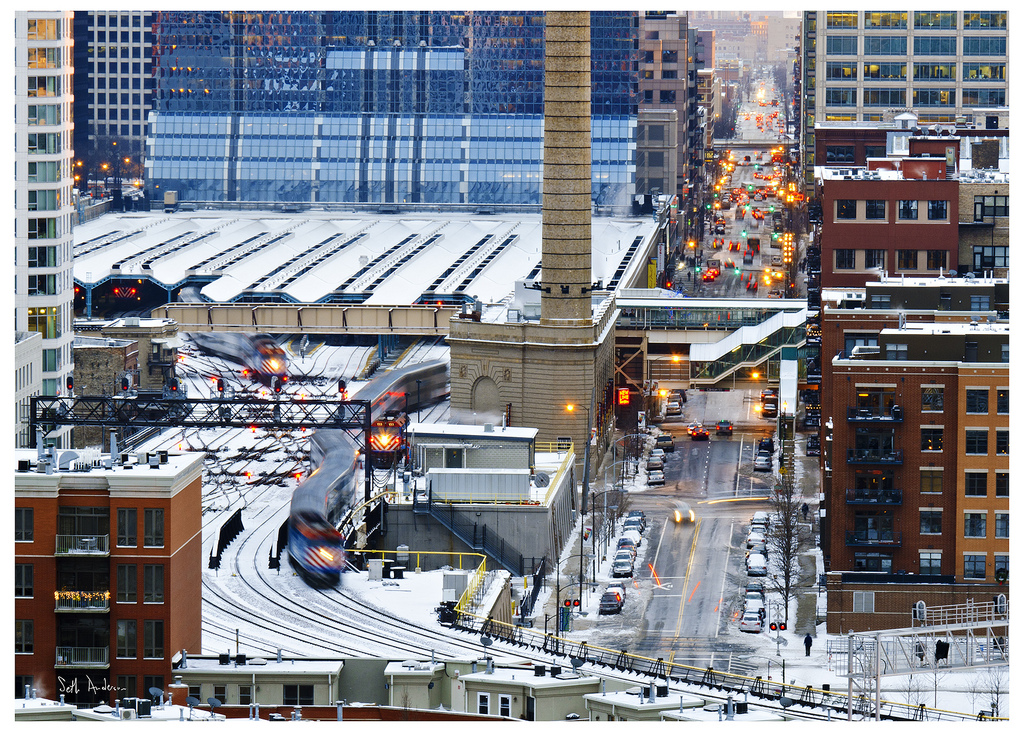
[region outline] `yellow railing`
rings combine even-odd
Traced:
[[[469,607],[476,608],[476,594],[482,589],[483,583],[486,573],[486,558],[482,557],[481,562],[477,569],[470,578],[466,589],[456,606],[456,612],[466,612]]]
[[[458,568],[463,570],[463,558],[473,557],[478,558],[483,562],[485,561],[485,556],[478,553],[444,552],[436,551],[409,551],[402,554],[416,555],[416,568],[420,568],[420,555],[440,555],[452,557],[458,557]],[[395,555],[397,560],[398,551],[394,550],[382,550],[352,549],[350,553],[357,553],[369,556],[378,555],[383,559],[387,555]]]
[[[535,444],[535,452],[545,452],[556,453],[567,452],[555,474],[551,479],[548,490],[543,501],[543,505],[550,505],[553,493],[559,485],[564,473],[575,460],[574,446],[572,442],[543,442]]]

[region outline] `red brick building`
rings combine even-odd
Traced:
[[[1008,592],[1009,526],[1009,326],[1003,316],[1008,308],[1008,281],[919,279],[867,285],[859,308],[849,298],[837,303],[835,292],[823,292],[822,353],[838,354],[824,364],[822,381],[823,509],[821,545],[828,572],[828,632],[838,633],[909,626],[912,605],[921,599],[929,605],[991,600],[994,595]]]
[[[163,688],[171,681],[171,656],[180,650],[201,651],[201,575],[203,559],[201,525],[202,453],[126,456],[128,462],[111,467],[109,456],[61,451],[40,457],[36,450],[16,452],[15,493],[15,694],[20,697],[26,684],[55,699],[63,694],[67,702],[87,706],[138,695],[145,696],[151,686]]]

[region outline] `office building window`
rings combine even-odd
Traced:
[[[905,106],[906,93],[905,89],[894,87],[892,88],[865,88],[863,98],[865,107],[889,106],[896,105]]]
[[[1004,512],[996,512],[994,518],[994,526],[995,538],[1009,538],[1009,514]]]
[[[943,471],[935,469],[924,469],[920,471],[920,492],[923,494],[941,494],[943,487]]]
[[[137,658],[137,621],[133,619],[117,620],[116,635],[116,654],[117,658]]]
[[[966,57],[975,56],[994,56],[1001,57],[1006,55],[1006,37],[964,37],[963,42],[963,51],[962,55]]]
[[[976,29],[980,28],[985,29],[997,28],[1002,29],[1007,27],[1007,13],[1003,11],[964,11],[964,22],[963,27],[966,29]]]
[[[928,203],[928,220],[946,220],[948,217],[947,213],[948,205],[948,201],[942,200],[930,200]]]
[[[907,24],[908,16],[907,12],[892,12],[886,11],[878,12],[870,11],[864,13],[864,28],[882,28],[907,29]]]
[[[965,404],[966,412],[970,414],[988,414],[988,401],[989,389],[968,388],[966,391]]]
[[[905,63],[875,63],[865,63],[863,67],[864,80],[906,80],[907,66]],[[879,157],[884,157],[884,153]]]
[[[965,472],[965,495],[969,497],[986,497],[987,493],[987,473],[981,472]]]
[[[941,524],[942,511],[920,511],[920,534],[942,534]]]
[[[943,250],[928,250],[926,258],[926,268],[929,270],[938,270],[946,268],[946,264],[947,252]]]
[[[941,451],[943,443],[943,428],[928,427],[928,428],[923,427],[921,430],[921,451]]]
[[[915,63],[913,69],[915,81],[929,81],[954,79],[956,75],[956,64],[952,63]]]
[[[987,513],[968,512],[964,514],[964,538],[985,538],[986,534],[986,527]]]
[[[659,102],[663,104],[671,104],[675,103],[676,99],[676,90],[659,90]]]
[[[1008,216],[1008,196],[975,196],[974,201],[974,221],[982,221],[986,218],[991,218],[999,216]]]
[[[956,97],[954,87],[939,89],[921,89],[915,88],[913,91],[913,105],[926,107],[933,106],[954,106]]]
[[[30,619],[16,619],[15,644],[15,653],[30,654],[34,652],[34,621]]]
[[[983,455],[987,454],[987,440],[988,432],[984,430],[972,430],[968,429],[965,433],[965,450],[966,454],[979,455]]]
[[[900,220],[918,220],[918,200],[900,200],[898,204],[898,216]]]
[[[865,215],[866,219],[871,220],[884,220],[886,217],[886,204],[885,200],[871,199],[866,200]]]
[[[914,52],[915,56],[956,56],[956,36],[915,36],[914,41]]]
[[[957,13],[954,11],[915,11],[914,16],[914,27],[921,29],[955,29],[957,26]]]
[[[918,266],[918,250],[913,250],[902,249],[897,251],[898,269],[905,270],[916,270]]]
[[[855,61],[826,61],[825,79],[831,81],[857,81],[857,69]],[[851,151],[853,146],[850,146]]]
[[[970,309],[973,311],[986,311],[990,309],[990,296],[986,295],[970,295]]]
[[[17,563],[15,566],[15,598],[29,598],[33,597],[33,564],[23,563]]]
[[[1002,246],[973,246],[973,268],[975,272],[980,273],[986,270],[998,267],[1008,267],[1008,247]]]
[[[922,551],[919,555],[919,562],[920,566],[919,570],[920,574],[927,575],[937,575],[941,574],[941,552],[926,552]]]
[[[144,547],[162,547],[164,544],[164,509],[148,508],[144,510]]]
[[[984,579],[986,575],[986,554],[964,554],[964,575],[965,579]]]
[[[133,603],[137,602],[137,565],[133,564],[118,564],[116,572],[117,574],[117,584],[116,601],[120,603]]]
[[[896,35],[892,36],[865,36],[864,41],[864,56],[906,56],[908,47],[907,42],[907,37],[904,35]]]
[[[885,256],[886,250],[882,249],[868,249],[864,251],[865,257],[865,269],[885,268]]]
[[[856,106],[856,89],[852,88],[829,88],[825,90],[825,104],[828,106]]]
[[[156,565],[144,565],[144,597],[143,601],[147,603],[162,603],[164,600],[164,565],[160,564]]]
[[[996,410],[997,414],[1009,415],[1009,398],[1008,389],[997,389],[996,394],[997,400]]]
[[[144,620],[144,658],[163,658],[164,654],[164,620]]]
[[[30,542],[34,540],[34,508],[15,507],[15,541],[21,541]]]
[[[1006,102],[1006,90],[999,87],[993,88],[964,88],[962,94],[962,105],[976,107],[1005,106]]]
[[[1009,497],[1009,473],[1007,472],[998,471],[995,475],[995,497]]]
[[[874,613],[874,591],[853,591],[853,612],[858,613]]]
[[[1000,429],[996,431],[996,455],[1009,455],[1009,431]]]
[[[904,343],[889,343],[885,345],[885,356],[886,360],[908,360],[908,345]]]
[[[133,547],[137,545],[137,509],[133,508],[117,508],[117,546]]]
[[[856,250],[850,249],[836,249],[835,254],[836,260],[835,269],[855,269],[856,263],[856,257],[855,259]]]

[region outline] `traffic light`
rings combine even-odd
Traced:
[[[338,390],[339,394],[345,395],[347,391],[347,382],[343,379],[339,379],[338,386]]]
[[[280,394],[282,390],[282,385],[280,380],[276,376],[272,378],[272,386],[273,390],[276,394]]]
[[[130,380],[128,376],[121,378],[121,388],[122,392],[127,392],[130,387]]]
[[[66,379],[66,389],[69,394],[73,392],[74,386],[74,380],[72,375],[68,375]]]
[[[742,274],[741,269],[740,267],[736,267],[734,271],[737,276],[741,276]]]
[[[772,621],[769,626],[769,627],[771,631],[775,631],[779,628],[778,627],[777,623],[774,621]]]
[[[223,393],[225,389],[225,386],[223,378],[219,377],[216,380],[216,388],[219,393]]]
[[[179,389],[179,384],[177,378],[173,378],[169,380],[169,391],[172,393],[177,393]]]

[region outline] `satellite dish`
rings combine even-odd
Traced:
[[[787,708],[795,704],[795,700],[787,697],[780,697],[779,702],[783,708]]]
[[[488,636],[482,636],[480,640],[481,644],[486,647],[492,646],[493,640]]]
[[[575,669],[579,669],[586,661],[581,657],[574,657],[570,659],[571,666]]]
[[[535,485],[539,488],[546,488],[550,483],[550,475],[545,472],[537,472],[534,477],[534,481]]]
[[[197,698],[189,695],[186,699],[186,703],[191,707],[200,705],[201,701]]]
[[[211,708],[214,709],[218,708],[222,703],[220,700],[214,697],[209,697],[207,701]]]
[[[149,688],[149,694],[155,696],[160,696],[163,694],[163,690],[154,686]]]

